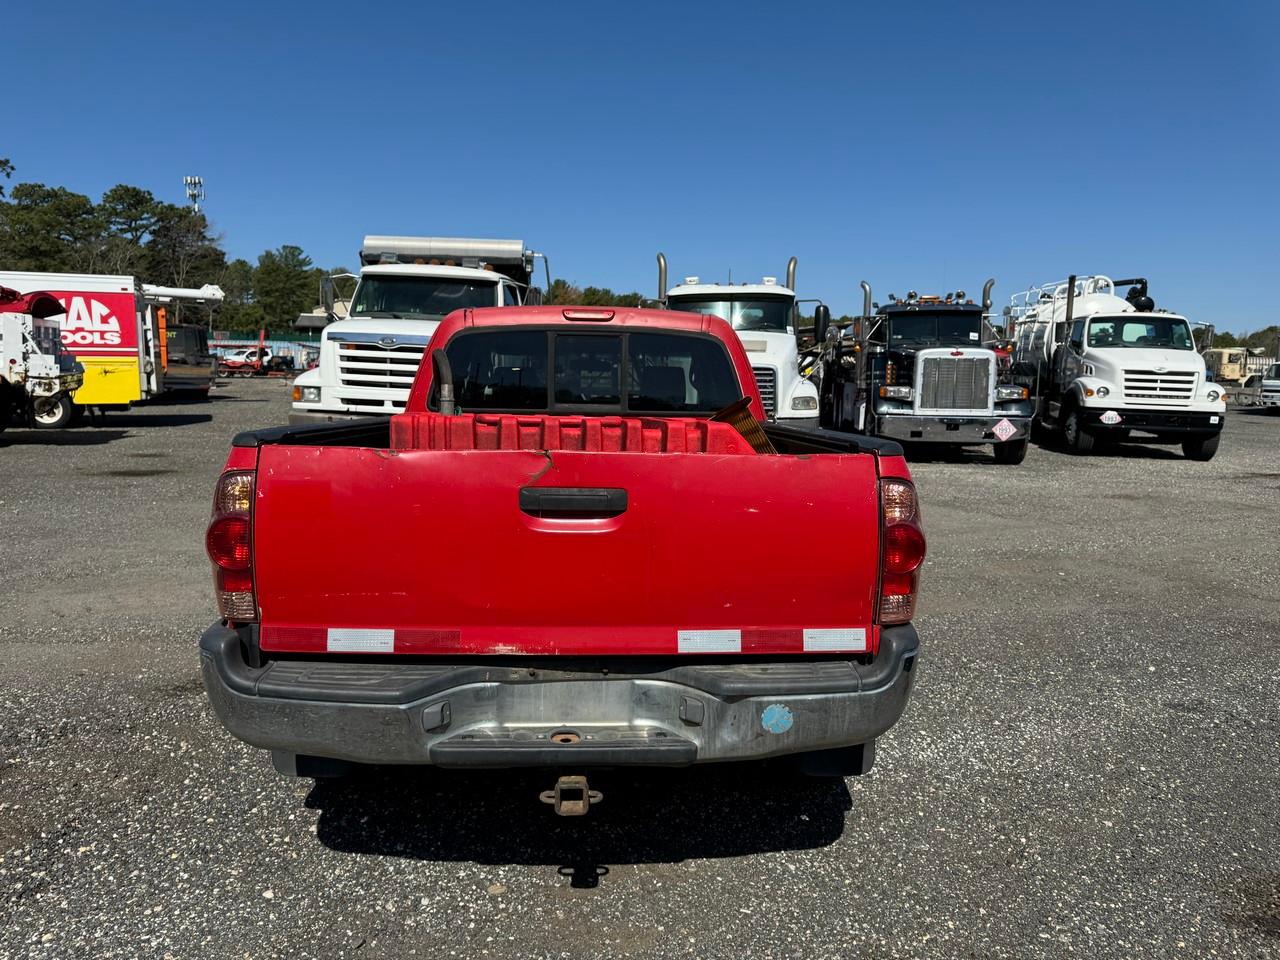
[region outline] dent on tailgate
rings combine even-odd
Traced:
[[[511,450],[401,451],[280,445],[259,449],[254,548],[263,650],[437,654],[726,654],[873,651],[879,640],[873,620],[880,548],[875,456],[867,455],[778,456]],[[521,488],[625,489],[626,509],[612,516],[555,518],[522,511]],[[798,569],[779,577],[791,558]]]

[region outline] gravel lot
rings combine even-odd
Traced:
[[[603,805],[583,821],[559,820],[535,798],[547,775],[390,773],[324,786],[276,777],[265,755],[234,742],[213,719],[199,682],[195,638],[215,616],[201,540],[213,482],[235,431],[285,420],[288,384],[246,381],[217,390],[212,403],[142,407],[85,430],[0,434],[0,522],[6,535],[0,587],[0,957],[660,956],[751,957],[1280,956],[1280,639],[1280,417],[1234,412],[1215,461],[1191,464],[1167,448],[1136,447],[1086,460],[1034,446],[1024,466],[1002,469],[983,456],[915,464],[932,552],[925,571],[920,674],[907,717],[882,742],[873,774],[837,784],[785,781],[759,766],[608,777]]]

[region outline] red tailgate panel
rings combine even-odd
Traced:
[[[876,648],[872,621],[878,562],[878,511],[874,458],[868,455],[783,456],[502,451],[411,451],[269,446],[260,450],[255,515],[255,565],[265,650],[407,653],[552,654],[792,653]],[[521,512],[518,491],[527,486],[567,488],[626,488],[627,510],[602,519],[546,519]]]

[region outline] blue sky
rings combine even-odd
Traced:
[[[10,39],[29,31],[45,43],[7,44],[1,153],[17,165],[16,179],[60,184],[95,196],[120,181],[178,202],[184,173],[205,177],[208,213],[231,255],[250,257],[286,242],[300,245],[321,265],[353,264],[364,233],[519,237],[550,254],[554,276],[652,294],[655,251],[666,251],[673,275],[742,280],[782,272],[789,255],[798,255],[800,293],[852,312],[864,277],[878,292],[976,290],[994,274],[998,303],[1032,283],[1089,272],[1149,276],[1157,303],[1238,332],[1280,321],[1275,288],[1280,281],[1280,6],[1268,3],[967,3],[661,3],[171,4],[33,3],[20,0],[4,17]]]

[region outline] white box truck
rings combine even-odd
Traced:
[[[536,254],[520,240],[386,236],[366,236],[360,252],[361,272],[346,318],[329,323],[323,331],[318,365],[295,379],[290,423],[310,423],[374,415],[390,415],[402,411],[428,341],[443,318],[456,309],[518,305],[541,302],[541,292],[530,285]],[[332,284],[326,284],[322,296],[330,316],[333,308]]]

